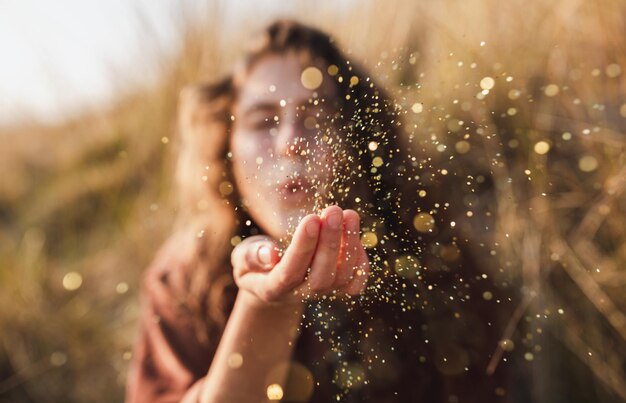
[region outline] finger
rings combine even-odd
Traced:
[[[271,269],[280,260],[278,247],[271,238],[264,236],[253,236],[244,240],[236,246],[231,254],[231,261],[234,276],[237,277],[249,271],[266,271]]]
[[[352,279],[347,285],[342,288],[342,291],[349,295],[355,296],[361,293],[366,287],[367,283],[370,273],[370,266],[369,259],[363,247],[361,246],[358,251],[357,261],[356,268],[354,275]]]
[[[343,223],[343,214],[342,209],[337,206],[328,206],[323,213],[321,229],[318,244],[311,265],[311,270],[304,288],[303,292],[318,293],[325,292],[331,288],[335,280],[341,240]]]
[[[310,267],[311,262],[316,249],[320,232],[320,217],[314,214],[312,214],[303,218],[296,229],[293,237],[291,243],[286,250],[280,262],[270,271],[269,275],[273,285],[272,289],[277,295],[284,294],[293,289],[304,281],[308,267]]]
[[[336,278],[332,288],[340,288],[347,284],[353,277],[359,252],[359,248],[362,248],[360,241],[359,231],[360,223],[360,218],[357,212],[353,210],[343,210],[343,230],[340,254]]]

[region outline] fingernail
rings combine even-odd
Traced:
[[[308,235],[312,237],[317,236],[317,235],[319,231],[319,223],[317,222],[309,222],[309,223],[305,225],[305,230]]]
[[[271,251],[269,247],[265,246],[261,246],[258,250],[257,254],[260,262],[263,266],[267,267],[271,266],[272,261],[271,260]]]
[[[358,231],[359,223],[357,220],[351,219],[353,220],[347,220],[346,225],[346,229],[351,233],[355,233]]]
[[[342,219],[342,213],[338,212],[329,215],[326,219],[328,224],[331,228],[336,229],[340,228]]]

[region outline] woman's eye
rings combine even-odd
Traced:
[[[256,119],[251,122],[251,125],[253,129],[258,130],[268,130],[277,126],[278,125],[278,121],[273,118],[269,117],[268,118]]]

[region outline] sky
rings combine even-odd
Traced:
[[[141,83],[157,76],[156,64],[149,61],[174,50],[177,44],[180,17],[184,10],[196,13],[208,12],[207,2],[198,0],[0,0],[0,126],[33,119],[46,122],[58,121],[86,109],[94,108],[111,98],[117,90],[114,86],[115,78],[123,77],[125,81]],[[271,14],[293,3],[267,0],[215,0],[224,6],[226,14],[233,18],[244,10],[250,12],[252,8]],[[145,33],[150,32],[149,41]]]

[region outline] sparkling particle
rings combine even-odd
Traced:
[[[534,152],[540,155],[543,155],[547,153],[550,149],[550,145],[548,142],[544,141],[538,141],[534,146]]]
[[[275,401],[279,400],[283,398],[283,391],[282,387],[278,384],[272,384],[267,387],[267,391],[266,391],[268,399],[271,400]]]
[[[422,112],[423,110],[423,105],[420,103],[414,103],[411,108],[412,111],[416,114],[418,114]]]
[[[590,155],[586,155],[579,159],[578,165],[579,169],[584,172],[591,172],[597,169],[598,165],[598,162],[596,158]]]
[[[493,296],[493,294],[489,291],[485,291],[482,295],[483,299],[487,301],[488,301],[492,300]]]
[[[335,65],[330,65],[327,70],[328,74],[332,76],[334,76],[339,72],[339,68]]]
[[[359,81],[359,78],[356,76],[352,76],[350,79],[350,87],[354,87],[354,86],[358,85]]]
[[[509,352],[513,350],[515,346],[514,342],[510,339],[504,339],[500,341],[500,346],[504,351],[508,351]]]
[[[466,154],[470,149],[471,148],[470,143],[464,140],[463,140],[456,143],[455,146],[456,151],[460,154]]]
[[[233,191],[233,186],[230,182],[226,181],[222,182],[221,182],[219,186],[219,191],[222,196],[226,196],[230,195]]]
[[[606,67],[605,72],[607,76],[611,78],[615,78],[621,75],[622,71],[621,66],[618,64],[611,64]]]
[[[567,141],[571,140],[572,136],[573,135],[569,132],[564,132],[562,135],[562,139]]]
[[[556,96],[559,92],[559,87],[555,84],[550,84],[545,87],[544,92],[546,96],[551,97]]]
[[[480,84],[481,89],[489,91],[490,90],[494,87],[495,83],[495,80],[491,77],[488,76],[481,79]]]
[[[125,282],[121,282],[116,285],[116,291],[118,294],[122,294],[126,293],[129,289],[129,285]]]
[[[529,352],[527,352],[524,354],[524,358],[528,361],[533,361],[534,357],[533,353]]]
[[[281,99],[279,103],[281,107],[285,107],[286,105],[286,101],[283,99]]]
[[[521,94],[520,90],[512,89],[508,92],[508,98],[512,100],[515,100],[519,98]]]
[[[419,213],[414,217],[413,224],[417,231],[425,233],[431,231],[435,227],[435,223],[434,219],[430,214],[426,213]]]
[[[418,259],[412,255],[405,255],[400,257],[395,260],[395,270],[397,274],[403,277],[411,279],[416,278],[419,274],[418,269],[420,268]]]
[[[321,72],[317,67],[311,66],[304,69],[301,75],[301,82],[303,86],[307,89],[312,90],[319,88],[323,81],[323,77]]]
[[[373,158],[372,163],[373,166],[378,168],[379,167],[383,165],[383,159],[381,157],[377,156]]]
[[[67,361],[67,356],[64,352],[56,351],[58,352],[53,352],[50,356],[50,362],[52,366],[58,367],[63,366]]]
[[[169,138],[165,136],[161,138],[162,145],[163,144],[168,144],[169,142]]]
[[[261,165],[263,162],[263,158],[259,156],[256,159],[256,163],[257,165]]]
[[[369,232],[364,232],[361,237],[361,242],[365,248],[370,249],[370,248],[374,248],[378,243],[378,239],[377,235],[373,232],[367,231]]]
[[[227,363],[230,368],[236,369],[241,367],[243,363],[243,358],[241,354],[236,352],[235,353],[231,353],[228,358]]]
[[[230,241],[232,246],[235,246],[242,242],[242,240],[240,236],[236,235],[237,236],[233,236]]]
[[[81,274],[80,274],[76,272],[68,272],[63,278],[62,283],[64,288],[69,291],[73,291],[76,290],[81,287],[83,280]]]
[[[371,151],[373,151],[377,150],[378,146],[378,143],[374,141],[370,141],[368,145],[368,149]]]

